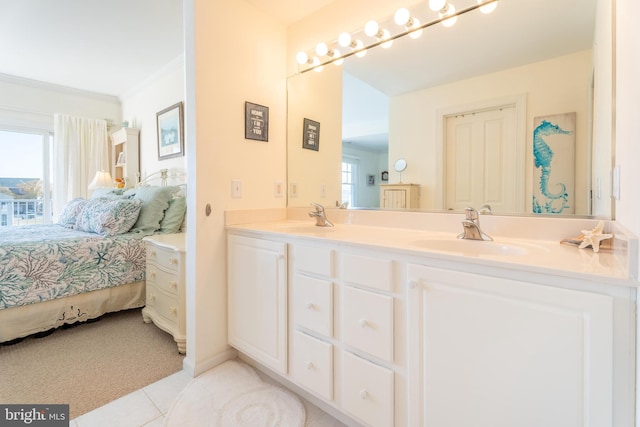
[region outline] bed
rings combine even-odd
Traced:
[[[61,326],[98,318],[106,313],[145,306],[145,267],[146,257],[143,237],[158,233],[173,233],[183,231],[186,203],[183,186],[143,185],[124,191],[109,189],[95,192],[89,200],[74,199],[65,206],[57,224],[10,227],[0,227],[0,342],[8,342],[30,335],[45,332]]]

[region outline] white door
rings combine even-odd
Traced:
[[[414,409],[418,415],[411,425],[471,427],[566,427],[611,426],[613,403],[613,298],[609,296],[422,266],[410,265],[408,269],[409,283],[415,284],[410,291],[410,324],[414,326],[408,332],[410,353],[419,353],[419,362],[409,369],[422,373],[423,386],[412,388],[415,394],[422,394],[422,404]]]
[[[515,106],[509,106],[490,110],[446,117],[446,140],[445,144],[446,162],[445,186],[446,190],[446,208],[452,210],[462,210],[466,207],[474,207],[478,209],[485,204],[489,204],[494,212],[518,212],[516,178],[518,174],[524,174],[523,165],[518,165],[515,129]]]
[[[239,350],[277,371],[286,373],[287,360],[286,309],[287,304],[286,283],[286,243],[276,242],[233,235],[228,235],[228,339],[230,344]]]

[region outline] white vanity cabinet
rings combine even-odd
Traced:
[[[612,426],[613,417],[613,344],[614,300],[611,296],[588,292],[564,289],[512,280],[409,264],[408,269],[408,322],[410,395],[417,397],[410,402],[410,426],[458,426],[525,427]]]
[[[229,234],[228,239],[228,338],[231,345],[258,361],[280,373],[287,374],[287,258],[287,243]]]

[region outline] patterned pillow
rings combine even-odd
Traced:
[[[90,232],[108,236],[116,235],[125,233],[129,231],[138,218],[141,208],[142,202],[138,200],[101,198],[103,199],[92,199],[87,202],[78,219],[76,228],[81,231]]]
[[[124,189],[106,188],[96,188],[92,193],[90,199],[105,198],[115,199],[118,198],[122,198],[122,194],[124,193]]]
[[[82,198],[75,198],[67,203],[63,208],[59,216],[58,223],[63,226],[67,228],[76,228],[77,219],[79,215],[88,201]]]

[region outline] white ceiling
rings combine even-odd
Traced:
[[[0,0],[0,74],[7,74],[121,97],[158,70],[181,56],[183,51],[182,0],[81,0]],[[428,28],[419,40],[399,39],[391,49],[376,48],[363,58],[349,60],[345,64],[345,70],[386,94],[391,95],[414,89],[502,69],[591,47],[596,0],[502,0],[493,14],[484,16],[476,12],[461,17],[455,26],[447,29],[439,25]],[[290,24],[336,0],[246,0],[285,24]],[[435,14],[429,11],[425,3],[423,10],[414,12],[424,23],[435,18]],[[458,10],[474,0],[455,0]]]

